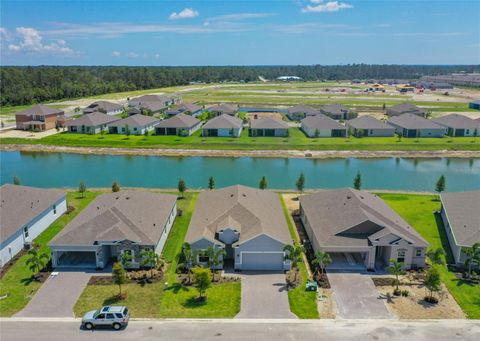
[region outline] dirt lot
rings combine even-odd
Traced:
[[[256,115],[257,120],[258,119],[261,118],[265,118],[269,117],[281,120],[283,118],[281,114],[277,112],[259,112],[257,113],[248,113],[246,114],[246,118],[249,120],[254,120]]]
[[[423,299],[426,293],[425,289],[423,285],[412,285],[408,286],[400,286],[401,290],[407,289],[410,294],[408,297],[399,297],[395,296],[389,300],[387,298],[387,308],[400,319],[463,319],[466,317],[455,300],[450,294],[445,286],[442,284],[442,289],[438,296],[440,299],[438,304],[431,304],[424,301]],[[392,294],[393,286],[379,286],[377,288],[380,294],[385,295],[388,293]]]
[[[317,305],[319,314],[321,319],[335,319],[336,317],[336,305],[335,301],[332,296],[332,292],[331,289],[328,289],[320,288],[318,293],[319,297],[324,297],[323,300],[317,300]]]
[[[0,138],[18,138],[37,139],[41,139],[41,138],[56,134],[58,133],[55,129],[51,129],[46,131],[40,132],[22,131],[24,130],[8,129],[10,130],[6,130],[0,131]]]

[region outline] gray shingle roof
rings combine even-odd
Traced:
[[[392,116],[399,115],[407,113],[423,116],[425,116],[425,110],[414,105],[410,103],[403,103],[396,105],[387,109],[387,115]]]
[[[441,194],[441,200],[457,244],[463,246],[471,246],[476,242],[480,242],[480,191],[471,191],[467,192],[447,193]]]
[[[305,118],[301,121],[302,126],[308,127],[309,129],[314,130],[319,129],[317,130],[326,129],[344,130],[347,128],[338,122],[334,120],[329,117],[322,114],[319,114],[314,116],[309,116]]]
[[[446,129],[432,120],[426,119],[420,116],[412,114],[403,114],[403,115],[391,117],[388,121],[391,124],[397,125],[403,128],[410,129]]]
[[[335,103],[334,104],[330,104],[323,106],[320,108],[320,112],[324,114],[341,115],[347,112],[347,113],[351,111],[350,110],[341,104]]]
[[[239,185],[203,192],[199,196],[188,230],[186,241],[191,243],[203,238],[219,243],[215,238],[215,234],[220,230],[227,227],[233,228],[240,232],[239,244],[261,234],[265,234],[285,244],[291,244],[291,238],[279,198],[276,193],[265,190],[261,190]]]
[[[156,245],[160,238],[164,227],[176,202],[176,196],[142,191],[127,190],[114,193],[100,195],[82,211],[51,241],[48,245],[92,245],[99,241],[117,241],[128,240],[145,245]]]
[[[91,103],[87,108],[93,109],[97,111],[99,111],[99,109],[103,109],[107,112],[123,109],[123,106],[119,104],[110,102],[108,101],[98,101]]]
[[[393,126],[384,121],[380,120],[377,119],[371,116],[362,116],[357,118],[346,121],[346,125],[358,129],[395,129]]]
[[[391,233],[408,241],[417,246],[425,247],[429,244],[394,211],[377,196],[367,192],[351,189],[339,189],[319,192],[314,194],[301,196],[299,200],[316,239],[321,247],[348,246],[366,246],[371,245],[371,241]]]
[[[119,120],[119,118],[108,115],[103,113],[97,112],[86,114],[78,118],[70,120],[65,123],[66,126],[88,126],[92,127],[107,124],[112,123]]]
[[[201,128],[204,129],[237,129],[242,128],[243,124],[242,120],[236,117],[225,114],[212,118]]]
[[[237,106],[229,104],[220,104],[208,108],[207,111],[212,112],[219,112],[223,114],[227,114],[231,115],[236,113],[238,110]]]
[[[60,114],[64,114],[64,111],[62,110],[46,106],[47,105],[35,105],[30,108],[14,113],[17,115],[41,115]]]
[[[451,114],[443,116],[431,120],[441,125],[449,128],[460,129],[474,129],[479,125],[476,121],[466,116],[457,114]]]
[[[289,114],[305,114],[306,116],[310,116],[319,114],[320,112],[319,110],[309,106],[301,105],[296,105],[294,106],[287,109],[287,110]]]
[[[255,129],[288,129],[288,126],[289,127],[287,123],[281,120],[269,117],[264,117],[266,118],[261,118],[252,120],[250,124],[250,128]]]
[[[66,196],[65,192],[59,190],[47,189],[8,184],[0,186],[0,243],[4,242],[17,231],[21,229],[39,215],[45,211],[62,198]]]
[[[136,114],[120,120],[118,120],[110,124],[109,125],[109,126],[116,127],[124,127],[128,125],[128,127],[143,127],[147,125],[155,125],[159,120],[153,117],[139,114]]]
[[[167,128],[179,128],[188,129],[193,127],[199,123],[201,122],[197,118],[181,113],[167,119],[159,122],[156,126],[156,127]]]

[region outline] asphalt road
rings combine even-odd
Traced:
[[[319,320],[315,321],[289,320],[174,320],[157,321],[132,321],[126,329],[121,331],[103,330],[86,331],[79,328],[79,322],[71,319],[45,321],[5,319],[1,319],[0,324],[0,337],[1,341],[42,340],[54,341],[101,340],[173,340],[177,341],[188,340],[276,340],[313,340],[317,341],[328,340],[354,341],[365,340],[384,340],[393,341],[416,340],[454,341],[458,340],[467,341],[480,340],[480,321],[458,320],[414,321],[374,320]]]

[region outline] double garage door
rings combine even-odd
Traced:
[[[242,270],[283,270],[284,256],[283,252],[242,252]]]

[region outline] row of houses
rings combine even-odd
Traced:
[[[337,189],[302,195],[299,199],[299,214],[308,238],[305,245],[316,251],[329,252],[333,260],[331,269],[372,270],[384,268],[392,258],[404,263],[408,269],[425,267],[425,255],[429,244],[405,221],[376,195],[368,192],[351,189]],[[160,255],[177,216],[177,197],[173,195],[134,190],[126,190],[100,195],[65,226],[49,243],[53,267],[103,268],[120,258],[126,252],[132,257],[131,268],[140,267],[142,250],[151,249]],[[199,251],[198,262],[206,265],[208,260],[203,252],[210,246],[226,251],[218,269],[229,263],[237,270],[288,270],[292,266],[286,258],[285,246],[293,243],[279,197],[275,192],[238,185],[220,189],[204,191],[199,195],[185,240],[195,250]],[[0,187],[1,265],[5,265],[23,249],[29,247],[34,239],[67,210],[66,193],[62,191],[7,184]],[[459,265],[466,259],[462,248],[471,246],[480,240],[478,227],[480,191],[442,194],[442,207],[441,214],[455,259]]]

